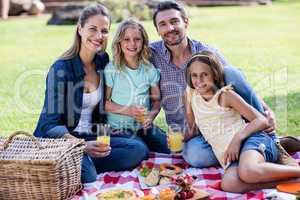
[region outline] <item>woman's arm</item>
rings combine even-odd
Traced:
[[[107,112],[109,112],[122,115],[126,115],[137,119],[144,111],[140,108],[136,106],[126,106],[120,105],[111,101],[111,98],[112,88],[108,86],[106,86],[106,93],[105,110]]]
[[[58,138],[69,132],[65,124],[62,124],[62,118],[65,111],[65,97],[67,94],[66,86],[67,80],[65,76],[66,72],[64,71],[65,63],[62,61],[56,61],[50,69],[47,75],[46,82],[46,87],[44,103],[43,108],[38,121],[37,126],[33,134],[37,137]]]

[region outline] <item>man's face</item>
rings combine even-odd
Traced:
[[[180,12],[174,9],[170,9],[168,10],[162,11],[158,13],[155,20],[158,33],[167,45],[171,46],[180,44],[186,37],[186,32],[188,24],[188,19],[183,19]]]

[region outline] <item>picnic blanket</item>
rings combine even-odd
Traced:
[[[210,199],[215,200],[228,200],[232,199],[239,200],[256,200],[265,199],[266,195],[274,191],[275,189],[262,190],[254,191],[242,194],[230,193],[222,191],[220,185],[222,175],[224,172],[221,167],[212,167],[200,169],[196,168],[191,168],[183,159],[181,155],[171,155],[155,153],[150,153],[150,156],[148,160],[143,161],[143,164],[147,164],[147,166],[151,166],[158,167],[160,164],[165,163],[175,164],[184,168],[184,172],[197,176],[197,179],[194,185],[199,188],[203,189],[209,193],[210,193]],[[139,170],[141,166],[140,166],[131,171],[113,172],[109,172],[103,173],[98,175],[96,183],[95,183],[89,187],[86,187],[79,192],[72,200],[90,200],[95,199],[96,195],[99,191],[107,188],[120,187],[132,188],[140,190],[146,195],[149,194],[150,190],[142,190],[139,183],[138,178]],[[297,159],[300,163],[300,152],[294,154],[293,157]]]

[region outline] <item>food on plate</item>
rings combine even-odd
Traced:
[[[159,181],[159,185],[162,185],[171,183],[171,179],[168,177],[161,177]]]
[[[178,174],[182,172],[182,168],[179,167],[172,164],[168,164],[164,163],[166,164],[161,164],[160,167],[160,175],[170,177],[176,174]]]
[[[141,177],[145,177],[142,182],[146,185],[146,186],[151,187],[159,185],[167,184],[171,182],[170,179],[173,176],[178,174],[182,172],[182,168],[179,167],[171,164],[161,164],[159,167],[159,169],[155,168],[151,168],[147,166],[144,164],[140,170],[140,175]]]
[[[152,169],[146,166],[143,166],[140,170],[140,175],[144,177],[146,177],[151,173]]]
[[[180,187],[179,192],[177,192],[176,198],[182,200],[190,199],[194,197],[196,192],[193,188],[192,190],[192,185],[196,177],[192,176],[189,174],[185,174],[185,175],[174,177],[172,177],[172,183],[175,184]]]
[[[145,178],[145,184],[149,186],[154,186],[158,184],[159,182],[160,177],[159,174],[159,170],[155,169],[152,169],[152,170],[149,175]]]
[[[137,200],[156,200],[156,197],[152,195],[147,195],[145,196],[141,197]]]
[[[137,198],[137,196],[135,192],[131,190],[121,189],[114,189],[106,191],[100,193],[96,195],[98,199],[99,200],[133,200]]]
[[[166,188],[162,190],[159,192],[159,200],[174,200],[176,196],[176,192],[172,189],[170,188]]]

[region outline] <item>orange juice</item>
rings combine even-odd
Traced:
[[[183,141],[182,143],[183,137],[183,136],[181,132],[172,132],[170,133],[169,134],[169,142],[170,150],[173,152],[178,152],[182,151],[183,145]]]
[[[138,117],[137,121],[142,124],[143,124],[148,114],[147,108],[144,107],[144,112]]]
[[[110,145],[110,136],[98,136],[97,138],[97,142],[100,142],[105,144]]]

